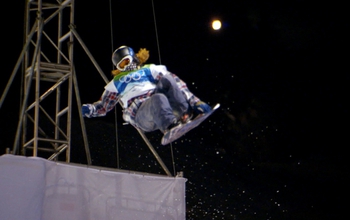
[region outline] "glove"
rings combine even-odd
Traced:
[[[84,104],[81,109],[82,111],[83,118],[84,117],[89,117],[89,118],[91,117],[92,109],[90,106],[91,105]]]
[[[209,105],[204,102],[200,101],[199,101],[195,104],[194,109],[194,111],[198,114],[210,112],[212,109]]]

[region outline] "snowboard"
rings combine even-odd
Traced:
[[[182,124],[173,128],[164,134],[162,138],[161,143],[162,145],[166,145],[176,140],[181,137],[188,132],[199,125],[200,124],[207,118],[217,109],[221,106],[220,105],[219,103],[215,105],[210,112],[205,113],[197,115],[194,119],[184,124]]]

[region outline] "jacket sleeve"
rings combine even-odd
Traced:
[[[185,82],[179,78],[176,74],[172,73],[171,74],[175,80],[178,86],[184,95],[185,95],[186,99],[189,103],[191,107],[194,107],[197,102],[201,100],[193,94],[188,88]]]
[[[86,116],[89,117],[98,117],[105,116],[108,112],[112,110],[118,102],[118,97],[116,92],[112,92],[108,90],[105,90],[99,100],[91,104],[84,104],[89,107],[90,111],[90,114]]]
[[[169,74],[172,75],[175,80],[177,84],[177,85],[185,96],[191,107],[194,107],[197,102],[201,100],[193,94],[188,88],[185,82],[179,78],[176,74],[172,73],[171,72],[167,70],[166,66],[162,65],[150,65],[151,71],[152,69],[152,74],[156,81],[157,83],[159,79],[161,76]]]

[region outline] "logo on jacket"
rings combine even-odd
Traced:
[[[139,71],[133,72],[124,76],[123,76],[118,80],[123,83],[128,83],[132,81],[138,81],[144,76],[146,76],[145,72],[141,70],[142,71]]]

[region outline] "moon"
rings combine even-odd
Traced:
[[[221,29],[221,27],[222,25],[220,20],[213,20],[212,22],[212,26],[213,30],[217,30]]]

